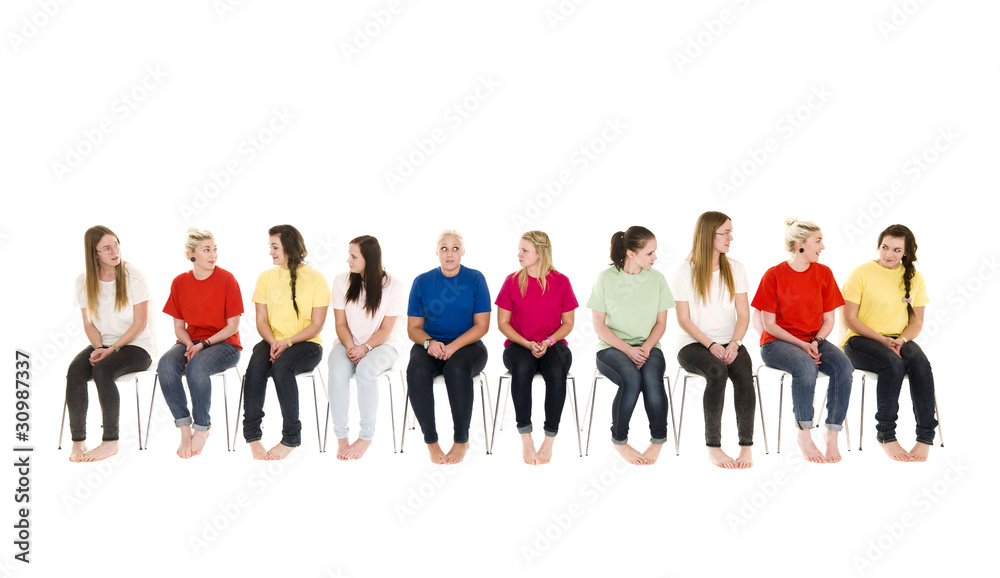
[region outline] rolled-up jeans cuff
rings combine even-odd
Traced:
[[[836,424],[829,423],[825,424],[828,430],[835,431],[839,431],[843,430],[843,424]]]
[[[206,425],[192,424],[191,426],[192,430],[197,431],[209,431],[211,426],[210,425]]]
[[[810,421],[796,421],[797,428],[800,430],[807,430],[813,428],[813,423],[810,419]]]
[[[193,424],[193,418],[190,416],[188,416],[183,418],[175,419],[175,426],[179,428],[179,427],[190,426]]]
[[[529,434],[533,432],[533,428],[531,424],[530,424],[526,426],[521,426],[517,427],[517,430],[519,434]]]
[[[627,438],[626,438],[622,440],[616,440],[613,436],[611,442],[615,445],[627,445]]]
[[[550,430],[548,429],[543,429],[545,437],[556,437],[557,433],[558,432]]]
[[[652,444],[661,445],[667,442],[667,438],[650,438],[651,445]]]

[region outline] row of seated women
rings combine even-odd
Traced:
[[[840,462],[836,439],[846,417],[854,368],[877,372],[877,437],[888,455],[898,461],[925,461],[936,429],[933,379],[928,361],[916,342],[928,300],[922,276],[915,269],[917,243],[909,228],[893,224],[878,236],[878,258],[852,270],[841,292],[829,267],[817,263],[824,245],[818,225],[789,219],[784,242],[790,259],[766,270],[751,305],[745,268],[728,256],[733,235],[732,220],[720,212],[706,212],[697,220],[690,254],[677,271],[670,286],[654,265],[657,248],[655,236],[643,226],[614,233],[610,245],[611,266],[599,274],[588,299],[598,340],[596,366],[618,389],[612,405],[610,441],[625,461],[638,465],[655,463],[667,436],[667,397],[664,385],[665,359],[660,345],[670,308],[675,308],[681,332],[676,345],[678,364],[687,371],[704,377],[705,438],[710,462],[726,469],[751,467],[755,409],[750,356],[742,341],[750,323],[750,305],[761,313],[760,353],[765,364],[792,374],[793,407],[801,452],[810,462]],[[403,350],[392,328],[405,312],[410,347],[407,371],[408,397],[434,463],[460,463],[468,449],[473,403],[473,379],[487,364],[487,350],[481,340],[489,329],[492,304],[484,275],[461,264],[465,251],[461,234],[444,230],[436,244],[440,266],[416,277],[405,302],[403,282],[383,270],[379,242],[372,236],[357,237],[349,244],[348,270],[334,278],[331,291],[323,274],[303,262],[307,254],[301,234],[289,224],[269,229],[270,255],[275,267],[259,275],[252,297],[260,340],[254,347],[245,373],[244,435],[255,459],[283,459],[301,442],[296,375],[314,369],[324,356],[320,334],[332,306],[337,338],[329,354],[329,399],[340,460],[361,459],[374,437],[378,399],[377,375],[393,367]],[[73,360],[68,371],[66,396],[73,439],[72,461],[102,460],[117,452],[119,405],[116,377],[151,367],[152,339],[147,325],[149,290],[142,273],[122,260],[117,236],[106,227],[93,227],[85,233],[86,271],[78,278],[76,294],[90,345]],[[511,374],[511,391],[526,464],[549,463],[564,404],[572,355],[567,343],[578,304],[569,279],[554,269],[551,240],[541,231],[524,233],[518,247],[519,270],[506,277],[496,299],[498,328],[505,335],[503,362]],[[160,357],[157,368],[163,394],[182,436],[177,454],[185,459],[202,453],[210,428],[210,376],[235,366],[242,350],[238,329],[244,306],[236,277],[216,265],[219,253],[211,233],[191,228],[184,247],[193,269],[174,278],[163,312],[172,318],[177,342]],[[907,452],[895,439],[900,384],[908,374],[916,419],[916,445]],[[443,374],[454,426],[453,444],[447,452],[440,446],[435,422],[433,378]],[[273,379],[282,415],[281,442],[267,450],[261,441],[265,387]],[[721,418],[727,380],[733,382],[739,449],[734,459],[721,450]],[[821,452],[812,439],[814,390],[819,371],[829,376],[825,447]],[[104,425],[102,445],[86,450],[87,380],[96,382]],[[537,372],[545,382],[543,439],[537,447],[532,437],[531,386]],[[649,423],[650,445],[642,452],[629,444],[629,425],[641,393]],[[357,379],[360,432],[349,444],[349,381]],[[827,340],[834,325],[834,311],[842,306],[849,331],[841,349]],[[190,407],[181,380],[187,375]]]

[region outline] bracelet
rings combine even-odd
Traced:
[[[206,339],[201,341],[200,340],[200,344],[205,348],[209,347],[211,344],[210,340]]]
[[[547,339],[548,342],[549,340],[550,346],[554,346],[556,345],[556,341],[554,340],[553,336],[550,335]]]
[[[368,352],[371,352],[373,348],[367,343],[362,344],[366,347]]]
[[[285,341],[287,345],[288,348],[292,347],[292,343],[290,340],[290,338],[286,338]]]
[[[709,351],[713,345],[720,345],[717,342],[713,341],[708,347]]]

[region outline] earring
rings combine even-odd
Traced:
[[[804,248],[801,248],[800,246],[799,251],[800,253],[804,253]]]
[[[195,257],[191,257],[190,260],[192,263],[196,262],[196,258]]]

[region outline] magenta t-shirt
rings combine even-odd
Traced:
[[[495,302],[497,306],[511,312],[511,327],[520,335],[530,341],[542,342],[551,336],[561,325],[561,313],[575,310],[579,306],[568,278],[553,269],[546,277],[547,285],[543,294],[540,282],[536,279],[529,277],[523,297],[518,282],[518,272],[513,273],[506,278]],[[504,347],[510,344],[511,340],[505,340]]]

